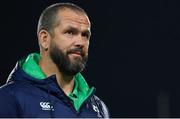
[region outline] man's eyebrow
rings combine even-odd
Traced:
[[[70,26],[66,26],[68,27],[64,30],[70,30],[78,32],[78,29],[76,27]],[[81,32],[86,33],[91,35],[91,33],[90,29],[88,29]]]

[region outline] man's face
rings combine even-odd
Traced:
[[[88,56],[88,51],[90,35],[90,24],[89,20],[86,15],[77,13],[72,11],[72,10],[67,9],[65,10],[60,12],[58,15],[60,15],[59,25],[56,27],[55,27],[53,36],[50,42],[50,49],[49,53],[52,60],[56,65],[60,71],[61,72],[67,75],[74,75],[79,72],[83,70],[85,68]]]

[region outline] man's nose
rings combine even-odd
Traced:
[[[83,38],[81,34],[77,35],[77,36],[75,40],[75,46],[83,48],[84,46],[84,42]]]

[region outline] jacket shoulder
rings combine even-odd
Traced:
[[[20,107],[17,100],[16,101],[16,96],[14,94],[14,90],[16,86],[13,84],[6,84],[0,87],[0,107],[4,107],[2,108],[4,109],[0,110],[0,117],[19,117],[21,110],[19,107]]]
[[[23,90],[23,85],[19,83],[12,81],[10,82],[9,82],[0,87],[0,93],[1,93],[5,92],[9,94],[14,95],[14,93],[16,93],[18,91]]]
[[[9,82],[11,83],[7,83],[1,86],[0,89],[0,93],[1,95],[5,93],[3,92],[5,92],[10,95],[11,95],[12,97],[13,93],[17,87],[17,85],[13,82]]]

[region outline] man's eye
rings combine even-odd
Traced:
[[[73,35],[73,31],[68,31],[64,33],[67,33],[65,34]]]
[[[83,33],[82,36],[87,38],[87,39],[91,36],[87,33]]]

